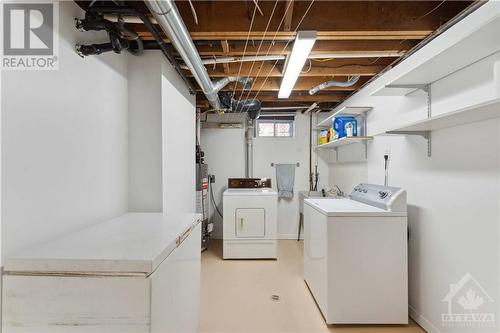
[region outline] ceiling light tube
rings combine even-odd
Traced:
[[[289,57],[285,72],[283,77],[278,95],[278,98],[288,98],[295,84],[315,42],[316,38],[316,31],[299,31],[296,36],[292,51]]]

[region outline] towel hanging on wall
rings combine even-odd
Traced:
[[[293,192],[295,172],[296,164],[276,164],[276,176],[278,195],[279,198],[293,198]]]

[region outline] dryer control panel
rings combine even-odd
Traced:
[[[407,210],[406,201],[406,191],[397,187],[392,187],[374,184],[361,183],[354,187],[354,188],[349,196],[351,200],[353,200],[389,211],[400,212]]]

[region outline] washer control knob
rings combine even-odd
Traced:
[[[379,198],[382,199],[386,198],[388,196],[388,192],[384,191],[379,191]]]
[[[365,189],[363,189],[363,193],[367,193],[367,190]]]

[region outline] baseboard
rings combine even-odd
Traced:
[[[411,319],[412,319],[428,333],[442,333],[441,331],[422,315],[417,312],[412,306],[409,306],[409,315]]]
[[[280,240],[297,240],[297,234],[279,234],[277,238]],[[213,236],[212,239],[222,240],[224,238],[217,236]],[[300,239],[303,240],[303,238],[302,233]]]
[[[297,240],[297,235],[296,233],[294,234],[278,234],[278,239],[283,240]],[[300,239],[303,239],[302,233]]]

